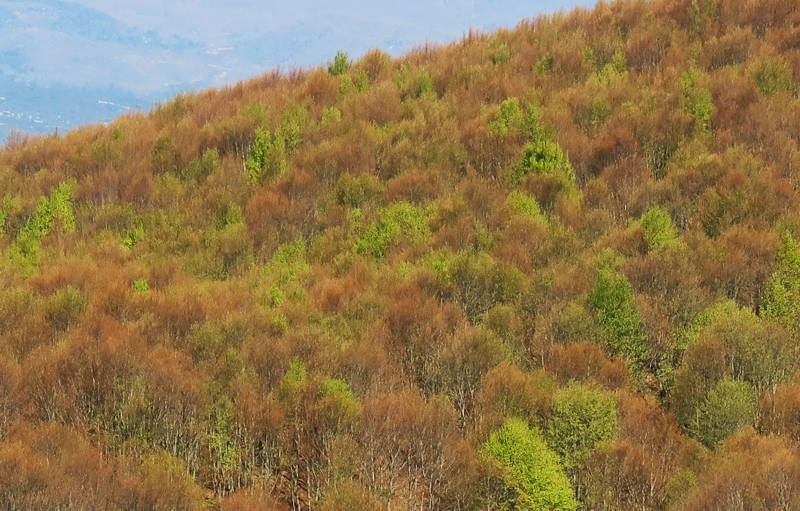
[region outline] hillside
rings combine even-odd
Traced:
[[[397,60],[375,50],[352,62],[342,52],[325,67],[288,73],[272,72],[236,86],[177,97],[150,112],[63,134],[10,140],[0,154],[0,503],[3,509],[444,510],[508,509],[619,510],[800,509],[800,6],[792,0],[624,0],[520,23],[514,30],[471,34],[445,47],[422,47]]]

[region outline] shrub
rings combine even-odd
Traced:
[[[355,176],[348,174],[344,174],[339,178],[334,191],[335,197],[338,204],[355,208],[359,208],[365,205],[365,203],[376,200],[382,196],[384,192],[384,186],[380,180],[375,176],[370,174],[362,174]]]
[[[494,65],[499,65],[507,63],[511,60],[511,51],[509,47],[506,43],[496,40],[491,44],[489,51],[489,55],[491,60]]]

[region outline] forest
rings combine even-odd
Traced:
[[[375,49],[356,59],[340,52],[315,69],[275,70],[234,86],[180,95],[146,113],[130,113],[113,122],[40,137],[10,136],[0,155],[0,508],[11,510],[458,510],[800,510],[800,4],[794,0],[619,0],[528,20],[493,33],[470,32],[451,45],[423,45],[399,59]]]

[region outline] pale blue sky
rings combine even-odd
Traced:
[[[365,0],[264,2],[240,0],[1,0],[0,5],[0,141],[11,128],[34,132],[64,131],[85,123],[109,120],[130,108],[145,109],[181,91],[224,85],[259,74],[270,68],[308,67],[327,62],[340,48],[355,57],[376,46],[396,56],[426,41],[441,43],[460,38],[470,27],[489,31],[501,26],[512,27],[521,19],[578,5],[591,6],[595,0],[522,1],[516,0],[412,0],[376,3]]]

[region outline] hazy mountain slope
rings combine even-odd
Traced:
[[[794,1],[620,1],[521,24],[513,30],[471,35],[447,46],[421,48],[397,60],[377,50],[352,63],[341,55],[330,68],[268,74],[228,88],[177,97],[148,113],[122,117],[110,124],[32,140],[14,139],[0,155],[0,503],[10,509],[703,509],[800,509],[800,380],[800,208],[796,184],[800,167],[800,10]]]
[[[32,133],[51,133],[56,129],[64,131],[89,123],[108,122],[128,109],[149,110],[156,101],[165,101],[178,92],[231,84],[277,66],[288,69],[312,66],[331,58],[337,47],[358,55],[375,46],[396,55],[426,41],[445,42],[460,36],[470,27],[487,30],[516,23],[519,19],[566,6],[589,4],[589,0],[548,2],[492,1],[422,1],[378,4],[352,0],[335,4],[316,1],[276,2],[229,1],[222,4],[208,0],[156,2],[152,1],[125,2],[106,0],[6,0],[0,6],[0,98],[0,142],[14,129]]]

